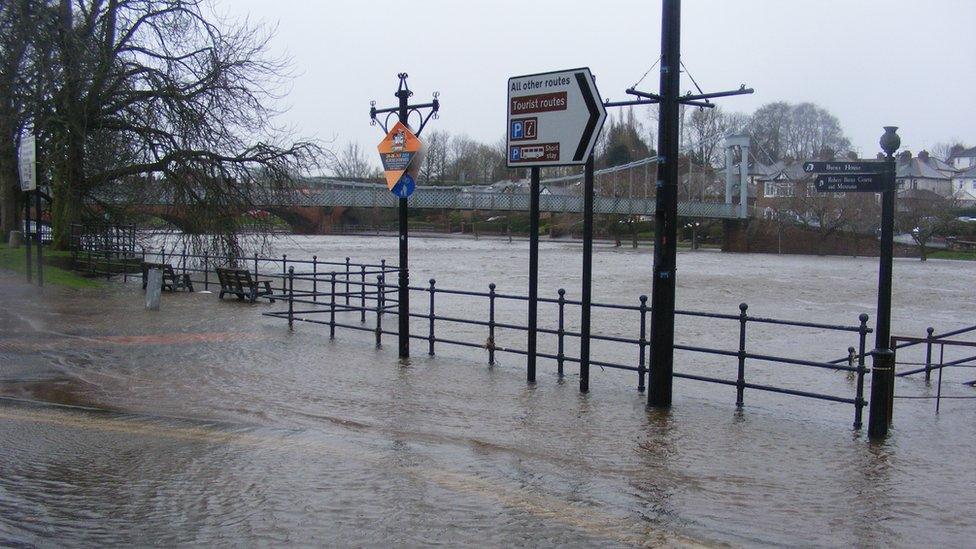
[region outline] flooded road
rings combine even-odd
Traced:
[[[74,291],[49,288],[42,294],[0,273],[4,304],[0,320],[0,545],[213,545],[690,546],[752,545],[966,546],[976,533],[972,510],[976,504],[976,400],[947,400],[936,417],[931,400],[897,400],[893,435],[884,444],[871,444],[851,428],[851,407],[750,391],[743,410],[735,410],[732,388],[678,380],[671,412],[648,411],[631,374],[594,369],[590,394],[580,395],[573,375],[559,381],[553,363],[541,362],[538,385],[526,387],[522,358],[505,354],[489,369],[484,351],[439,346],[433,358],[418,350],[406,364],[397,360],[393,338],[376,350],[371,334],[340,330],[333,342],[321,327],[300,324],[290,333],[282,320],[260,316],[282,305],[218,302],[215,294],[166,294],[160,312],[146,311],[138,284],[110,284],[104,289]],[[679,307],[734,313],[744,300],[757,315],[853,325],[861,311],[873,315],[874,259],[737,256],[700,252],[679,255]],[[894,334],[921,335],[930,324],[941,332],[975,323],[972,263],[896,261]],[[441,288],[481,289],[495,281],[502,292],[521,293],[527,284],[525,242],[413,238],[411,258],[415,285],[435,276]],[[649,291],[650,252],[597,247],[594,263],[595,301],[629,303]],[[396,241],[389,238],[313,237],[283,239],[277,251],[293,256],[394,262]],[[576,244],[543,242],[540,266],[543,296],[563,287],[578,296],[579,248]],[[850,341],[808,331],[786,334],[756,330],[756,348],[785,353],[801,350],[822,359],[842,357]],[[749,368],[757,382],[790,383],[849,396],[852,384],[843,373],[799,371],[758,364]],[[678,326],[678,340],[729,345],[731,329],[688,320]],[[728,360],[679,354],[678,371],[728,370]],[[943,395],[976,395],[960,382],[976,377],[972,370],[948,372]],[[595,333],[630,333],[634,320],[595,316]],[[897,394],[923,397],[935,390],[920,380],[898,380]],[[464,302],[444,300],[444,313],[478,317]],[[594,356],[614,356],[614,345],[594,346]],[[517,320],[520,310],[501,310],[501,319]]]

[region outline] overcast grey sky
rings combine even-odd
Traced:
[[[277,26],[272,52],[291,55],[297,75],[284,102],[291,108],[281,120],[304,136],[337,142],[357,141],[371,150],[383,135],[368,123],[369,100],[376,99],[379,106],[393,106],[397,72],[406,71],[417,101],[427,101],[434,90],[441,92],[442,114],[431,126],[493,143],[504,134],[507,78],[516,75],[589,65],[605,98],[624,99],[623,90],[635,83],[660,55],[660,1],[496,0],[491,1],[405,0],[332,0],[315,2],[294,0],[215,0],[225,14]],[[976,145],[976,109],[972,105],[976,84],[976,0],[684,0],[682,23],[682,61],[707,92],[735,88],[744,83],[756,89],[755,95],[718,100],[724,108],[748,113],[771,101],[816,102],[835,114],[860,153],[873,157],[882,125],[899,125],[903,146],[915,152],[954,137]],[[655,69],[639,88],[657,92],[659,75]],[[685,77],[682,92],[693,87]]]

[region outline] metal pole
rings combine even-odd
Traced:
[[[864,401],[863,397],[864,389],[864,378],[866,370],[865,365],[865,357],[868,315],[863,313],[859,315],[860,326],[859,331],[858,362],[856,376],[855,419],[853,429],[861,429]]]
[[[746,333],[748,318],[747,312],[748,306],[745,302],[739,305],[740,312],[739,319],[740,324],[737,379],[736,385],[737,391],[736,404],[737,408],[743,408],[743,396],[745,385],[744,372],[745,374],[746,347]]]
[[[925,380],[928,384],[930,381],[931,374],[933,337],[934,329],[933,327],[928,327],[926,331],[927,331],[926,357],[925,372]]]
[[[39,190],[34,191],[36,215],[35,228],[36,226],[35,235],[37,250],[37,283],[38,287],[43,287],[43,266],[42,251],[43,245],[42,240],[41,213],[41,194]]]
[[[428,348],[428,356],[434,356],[435,352],[435,291],[435,279],[431,278],[429,281],[429,325]]]
[[[564,325],[565,291],[561,287],[558,291],[558,317],[557,340],[557,373],[560,380],[564,375]]]
[[[398,328],[399,348],[399,357],[408,358],[410,353],[409,346],[409,282],[408,259],[408,207],[406,198],[400,198],[398,206],[399,236],[399,273],[398,308],[399,324]],[[410,92],[404,86],[396,93],[399,100],[398,118],[401,123],[408,124],[408,100]]]
[[[495,283],[489,283],[489,315],[488,328],[489,330],[486,345],[489,355],[489,365],[495,365],[495,294],[496,287]]]
[[[539,167],[533,167],[530,171],[530,231],[529,264],[528,315],[527,350],[527,382],[532,383],[536,382],[537,326],[538,285],[538,244],[539,222]]]
[[[32,251],[30,227],[31,223],[30,204],[30,195],[25,193],[25,218],[23,239],[25,244],[26,258],[25,266],[26,270],[26,277],[28,282],[32,282]]]
[[[659,146],[654,258],[650,335],[651,343],[648,406],[667,408],[671,406],[672,392],[676,260],[679,105],[678,101],[680,76],[680,0],[664,0],[662,14],[662,45],[660,89]]]
[[[886,176],[885,189],[882,193],[882,210],[878,305],[875,348],[872,352],[873,358],[871,396],[869,408],[869,437],[873,439],[885,438],[889,428],[889,417],[888,413],[892,391],[894,368],[894,353],[890,346],[890,331],[893,241],[895,202],[895,182],[896,168],[893,154],[900,146],[900,139],[896,133],[897,127],[885,127],[885,133],[882,137],[880,143],[886,154]]]
[[[591,329],[591,301],[592,279],[592,255],[594,192],[594,159],[591,153],[584,167],[584,204],[583,237],[582,284],[581,295],[580,383],[580,392],[586,393],[589,389],[590,337]]]

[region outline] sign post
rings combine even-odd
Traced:
[[[896,189],[896,167],[894,153],[900,145],[900,138],[896,133],[897,127],[887,126],[880,140],[881,149],[886,153],[884,176],[885,184],[882,194],[882,207],[878,304],[875,348],[872,352],[872,383],[869,407],[869,438],[878,440],[887,436],[891,420],[890,414],[894,387],[894,352],[891,348],[890,330],[894,224]]]
[[[878,300],[875,348],[871,353],[873,359],[871,393],[869,405],[869,439],[880,439],[886,437],[891,421],[891,405],[893,398],[894,370],[894,353],[891,347],[890,334],[893,246],[896,187],[896,167],[894,153],[900,145],[900,138],[896,133],[897,127],[887,126],[880,140],[881,147],[886,154],[886,159],[878,161],[852,161],[806,162],[803,166],[805,173],[816,173],[816,189],[821,192],[860,192],[881,193],[881,236],[879,260]]]
[[[510,168],[530,168],[530,228],[527,355],[527,382],[535,382],[537,351],[538,261],[540,167],[587,165],[584,175],[584,240],[581,325],[580,391],[588,391],[590,297],[592,254],[592,197],[593,189],[592,152],[607,115],[589,68],[566,70],[513,77],[508,82],[507,129],[507,163]]]
[[[419,162],[414,161],[421,152],[420,134],[427,123],[439,110],[438,95],[435,91],[432,103],[409,105],[409,99],[413,94],[407,84],[408,73],[400,73],[398,89],[394,96],[398,98],[398,107],[377,109],[373,101],[370,108],[371,125],[380,124],[387,136],[380,145],[380,151],[387,177],[388,188],[399,198],[398,209],[399,240],[398,319],[398,337],[399,357],[409,358],[409,320],[410,316],[409,295],[408,240],[408,210],[407,197],[411,195],[415,188],[415,180],[411,170],[419,169]],[[420,114],[421,122],[415,136],[409,128],[408,119],[411,113]],[[378,120],[378,114],[387,114],[387,121],[390,116],[397,115],[397,123],[392,130],[388,129],[386,123]],[[391,184],[391,172],[399,174]],[[420,109],[430,109],[425,116],[420,113]],[[384,154],[384,146],[389,138],[388,151]],[[383,292],[385,288],[378,288],[378,292]]]
[[[36,240],[37,254],[37,280],[38,286],[43,286],[42,248],[40,219],[41,205],[40,194],[37,190],[36,155],[36,142],[33,134],[28,134],[22,139],[18,149],[18,165],[20,188],[24,193],[34,193],[35,205],[37,217],[34,223],[34,236]],[[25,196],[25,232],[24,236],[26,255],[26,274],[28,282],[32,280],[31,264],[32,256],[30,238],[31,234],[30,195]]]

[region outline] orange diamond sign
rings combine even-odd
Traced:
[[[387,135],[380,143],[378,147],[388,187],[392,191],[400,197],[403,190],[398,185],[408,170],[412,172],[418,170],[420,162],[416,159],[421,155],[422,143],[416,135],[403,122],[397,122]],[[412,183],[412,178],[408,176],[410,183]]]

